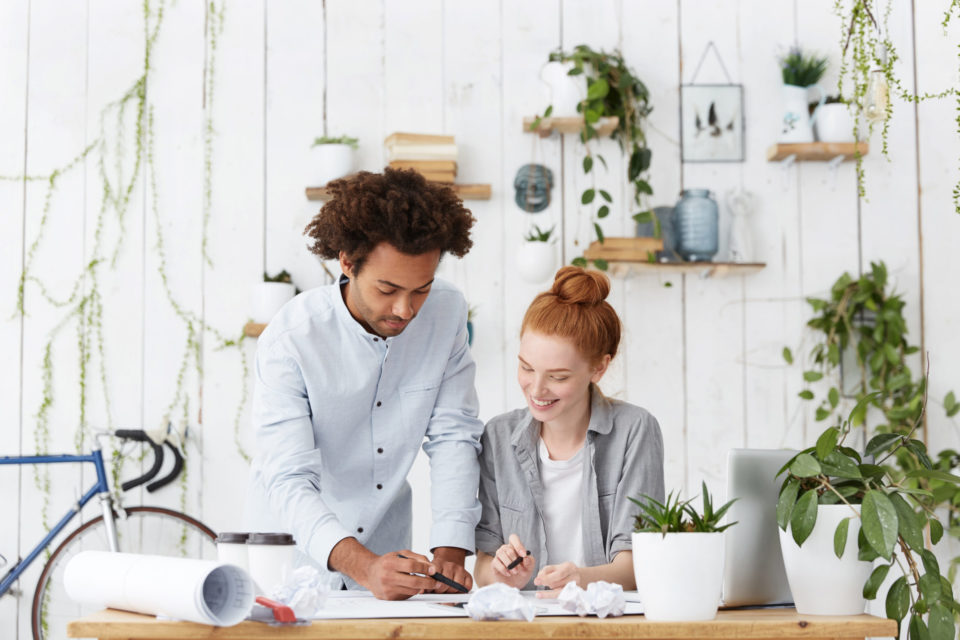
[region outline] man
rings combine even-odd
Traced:
[[[451,189],[427,183],[417,172],[388,169],[382,174],[365,173],[329,184],[333,197],[306,228],[313,252],[326,259],[338,258],[343,275],[338,283],[305,292],[286,305],[270,323],[258,342],[253,420],[256,434],[256,453],[252,471],[251,509],[256,527],[291,531],[298,545],[321,570],[329,571],[334,588],[363,586],[380,599],[402,599],[424,591],[449,592],[453,590],[429,577],[437,572],[470,588],[473,580],[464,567],[465,556],[474,551],[474,531],[481,512],[477,497],[479,440],[483,427],[477,416],[474,364],[467,345],[466,304],[462,295],[449,284],[434,279],[443,252],[463,257],[472,245],[469,234],[474,218]],[[411,490],[405,479],[421,445],[430,458],[433,520],[430,541],[433,560],[409,550],[411,534]]]

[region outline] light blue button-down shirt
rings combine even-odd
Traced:
[[[282,308],[260,337],[255,364],[256,381],[253,412],[255,448],[248,513],[249,524],[259,530],[283,530],[293,534],[300,549],[324,571],[332,548],[345,537],[355,537],[377,555],[411,546],[411,491],[406,478],[421,445],[430,458],[432,515],[430,547],[450,546],[473,551],[480,506],[477,498],[479,441],[482,431],[474,385],[475,367],[467,342],[465,299],[451,284],[437,280],[418,314],[400,335],[386,339],[370,334],[350,315],[337,284],[306,291]],[[342,577],[351,588],[355,583],[338,574],[329,575],[335,585]]]

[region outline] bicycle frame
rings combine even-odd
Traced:
[[[28,456],[0,456],[0,464],[12,465],[70,463],[92,463],[96,468],[97,481],[29,553],[25,558],[20,558],[0,581],[0,597],[6,593],[36,558],[83,508],[89,502],[97,495],[100,499],[111,550],[118,551],[118,545],[111,497],[102,455],[98,445],[89,455],[50,455]]]

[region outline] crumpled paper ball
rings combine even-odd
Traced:
[[[521,620],[532,621],[535,615],[534,607],[528,598],[524,597],[518,589],[501,583],[493,583],[474,592],[464,607],[468,614],[475,620]]]
[[[306,565],[300,567],[293,571],[284,583],[274,589],[271,594],[272,598],[290,607],[298,618],[310,618],[323,607],[326,601],[330,588],[321,577],[320,573],[312,566]]]
[[[587,590],[582,589],[574,582],[569,582],[563,589],[558,597],[562,609],[573,612],[582,617],[588,615],[595,615],[600,618],[622,616],[625,610],[626,600],[621,585],[609,583],[604,581],[599,581],[588,584]]]

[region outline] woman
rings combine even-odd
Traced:
[[[475,534],[478,551],[474,578],[480,586],[499,581],[518,588],[559,589],[572,580],[583,586],[601,579],[634,589],[631,538],[635,509],[627,498],[645,494],[662,501],[664,492],[662,438],[657,420],[642,408],[603,396],[597,386],[617,352],[621,330],[620,320],[606,299],[610,286],[605,274],[566,266],[557,272],[552,289],[538,295],[527,310],[521,328],[518,379],[528,406],[493,418],[486,426],[482,439],[480,497],[483,512]]]

